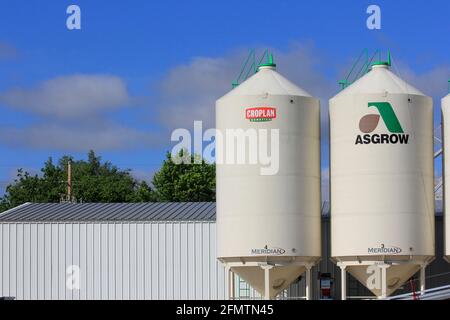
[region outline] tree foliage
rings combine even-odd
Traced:
[[[180,151],[176,159],[172,159],[169,152],[160,170],[156,172],[152,180],[153,188],[145,181],[139,181],[132,176],[130,170],[121,170],[116,166],[107,161],[102,163],[101,157],[95,155],[94,151],[90,151],[87,160],[75,160],[69,156],[64,156],[55,164],[50,157],[39,174],[32,175],[22,169],[18,170],[16,179],[7,187],[5,196],[0,199],[0,212],[27,202],[59,202],[67,191],[67,171],[69,159],[71,161],[72,173],[72,195],[77,201],[88,202],[142,202],[165,201],[215,201],[215,165],[199,160],[197,156],[190,155],[185,151]],[[199,164],[178,163],[180,159],[189,160],[193,163],[196,158]]]
[[[154,175],[152,183],[154,187],[159,201],[171,201],[180,202],[191,201],[195,202],[206,201],[215,201],[215,164],[210,164],[196,155],[191,155],[184,150],[180,150],[177,156],[174,160],[169,152],[160,170]]]
[[[131,202],[154,201],[154,193],[146,182],[140,182],[133,178],[129,170],[120,170],[109,162],[102,162],[100,157],[95,154],[93,150],[88,153],[88,161],[82,160],[75,161],[72,157],[64,156],[55,164],[51,158],[45,163],[40,175],[36,174],[32,175],[22,169],[18,170],[16,178],[13,183],[6,188],[6,194],[0,201],[0,210],[4,210],[28,202],[59,202],[67,191],[67,175],[68,161],[71,160],[72,172],[72,195],[77,201],[88,202]]]

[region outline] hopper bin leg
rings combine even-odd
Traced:
[[[346,294],[347,290],[346,286],[347,286],[346,270],[346,266],[344,265],[340,265],[341,271],[341,300],[345,300],[347,299],[347,295]]]
[[[270,298],[270,270],[271,270],[273,266],[268,265],[261,266],[262,269],[263,267],[264,273],[264,283],[265,291],[264,298],[265,300],[269,300]]]
[[[425,270],[426,266],[427,265],[423,264],[421,265],[420,274],[420,294],[423,295],[426,288],[425,286],[426,284]]]
[[[311,266],[307,265],[309,266],[306,266],[306,300],[311,300],[311,293],[312,289],[311,284]]]
[[[234,272],[230,270],[232,269],[230,267],[226,267],[226,274],[228,274],[228,299],[230,300],[234,300],[235,298],[235,279]]]

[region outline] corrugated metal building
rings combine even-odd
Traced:
[[[0,296],[11,296],[20,299],[219,299],[225,296],[225,272],[215,259],[215,203],[157,203],[135,204],[26,204],[0,215],[0,258]],[[72,290],[65,284],[72,279],[68,269],[72,265],[79,266],[79,290]]]
[[[158,203],[116,204],[34,204],[28,203],[0,214],[0,295],[21,299],[223,299],[227,299],[226,275],[223,267],[216,259],[215,203]],[[438,216],[436,221],[437,257],[427,272],[430,287],[450,283],[450,265],[442,261],[442,217]],[[313,270],[313,279],[317,279],[318,272],[328,272],[335,278],[334,295],[338,299],[340,290],[339,269],[330,262],[329,219],[324,216],[322,226],[322,261]],[[256,293],[245,283],[236,278],[236,296],[242,298],[257,297]],[[286,298],[304,297],[304,281],[300,280],[283,293]],[[352,279],[349,284],[349,295],[368,295],[363,287]],[[313,281],[313,297],[318,298],[318,281]]]

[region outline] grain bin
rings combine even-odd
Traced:
[[[444,142],[443,149],[443,160],[444,194],[444,207],[445,215],[444,220],[445,224],[444,229],[445,227],[444,251],[445,259],[450,263],[450,215],[448,211],[450,207],[450,186],[447,184],[450,179],[450,136],[450,94],[449,94],[441,100],[443,124],[442,125]],[[449,93],[450,91],[450,79],[449,81]]]
[[[347,271],[378,297],[385,297],[393,292],[418,271],[421,270],[421,289],[424,289],[425,267],[433,258],[435,253],[434,234],[434,181],[433,158],[433,121],[432,100],[390,71],[390,62],[379,61],[373,64],[370,71],[330,100],[330,165],[332,258],[342,269],[342,299],[346,298],[345,276]]]
[[[275,65],[270,58],[268,63],[260,65],[256,73],[216,102],[216,128],[223,141],[216,137],[217,155],[217,205],[218,259],[223,262],[231,274],[236,273],[266,298],[273,298],[307,271],[307,287],[311,288],[310,277],[311,268],[321,257],[320,220],[320,116],[319,101],[275,71]],[[270,154],[272,161],[267,161],[265,154]],[[239,132],[245,137],[234,139]]]

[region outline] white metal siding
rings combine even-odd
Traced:
[[[226,284],[224,268],[216,259],[216,226],[214,222],[153,222],[132,223],[0,223],[0,296],[12,296],[18,299],[161,299],[226,299]],[[65,271],[71,265],[80,266],[80,290],[69,290],[66,286],[68,276]]]

